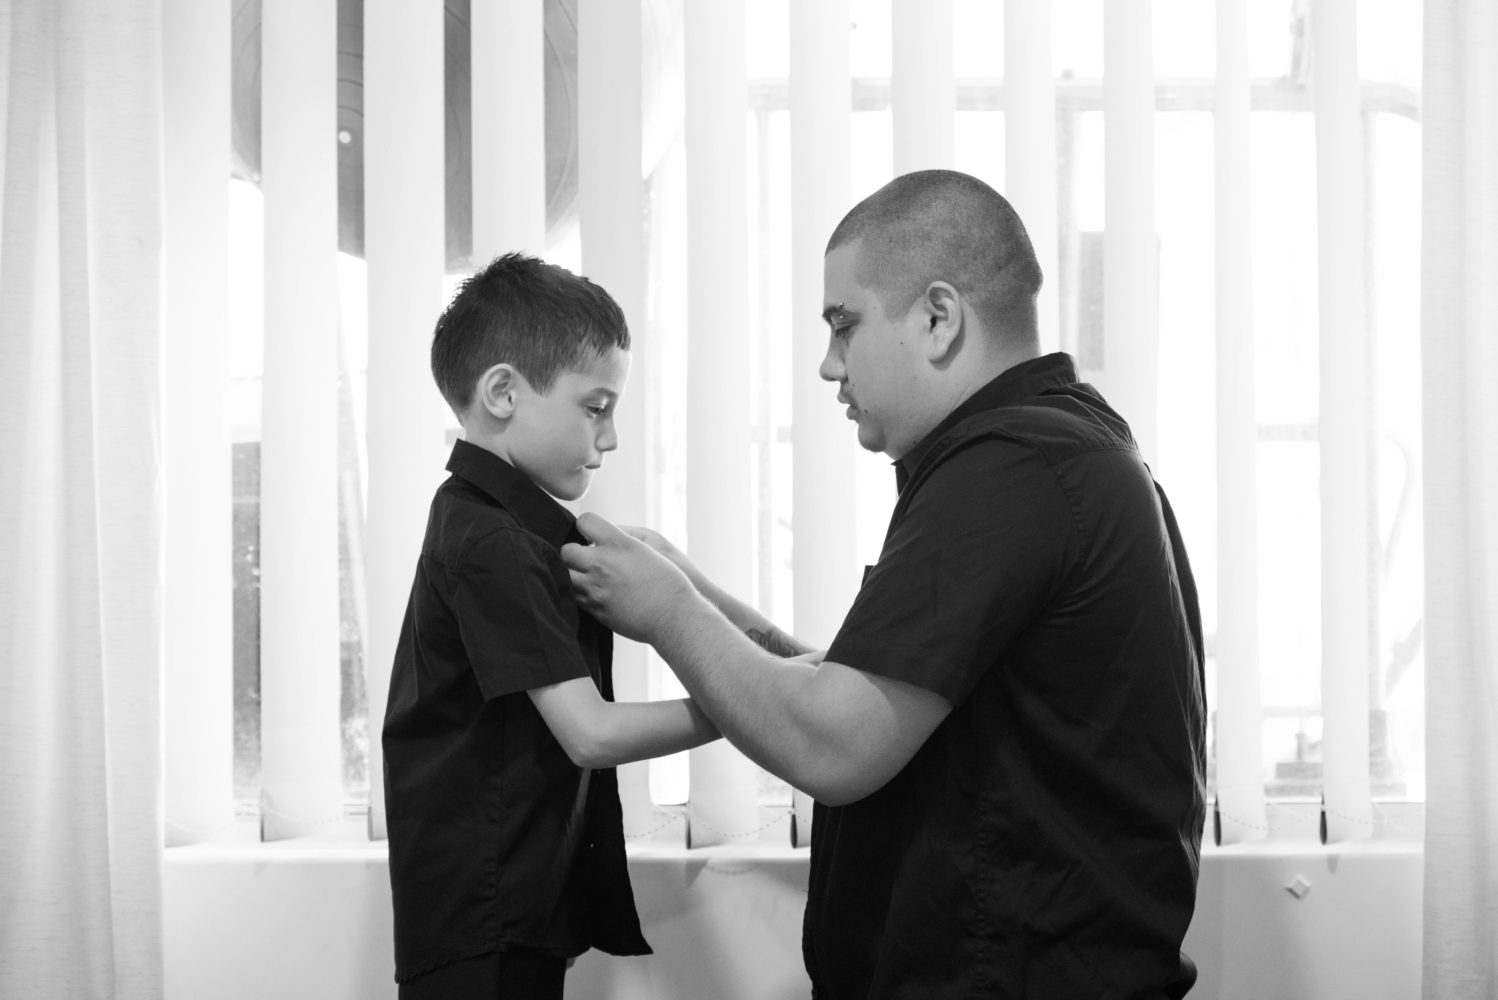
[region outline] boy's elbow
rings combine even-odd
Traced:
[[[610,721],[607,716],[602,716],[569,734],[568,739],[561,741],[565,752],[575,766],[590,769],[599,769],[617,766],[629,759],[621,753],[621,748],[613,737]]]
[[[612,722],[607,706],[589,680],[567,682],[543,691],[536,702],[542,716],[555,741],[575,766],[592,769],[610,766],[618,762],[610,759]]]
[[[595,769],[611,766],[606,749],[597,740],[582,734],[577,734],[571,738],[559,741],[569,760],[578,768]]]

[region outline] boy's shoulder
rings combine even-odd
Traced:
[[[451,476],[437,490],[432,501],[422,555],[452,567],[479,562],[496,562],[513,566],[527,561],[560,562],[559,553],[520,521],[514,513],[459,476]]]

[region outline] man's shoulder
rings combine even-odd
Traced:
[[[1052,464],[1089,452],[1120,450],[1137,451],[1128,423],[1089,386],[1079,383],[975,414],[953,429],[948,451],[963,447],[1018,447],[1038,451]]]

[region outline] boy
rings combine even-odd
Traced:
[[[402,1000],[513,997],[560,998],[566,965],[591,946],[618,955],[647,954],[628,881],[614,765],[702,745],[719,734],[690,701],[612,703],[611,632],[576,607],[558,549],[580,539],[572,515],[556,501],[580,498],[606,453],[618,445],[612,417],[628,373],[629,335],[621,311],[602,287],[534,258],[510,253],[466,281],[437,322],[431,352],[433,377],[464,428],[447,466],[452,475],[435,494],[393,667],[383,735],[397,979]]]

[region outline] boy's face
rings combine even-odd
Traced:
[[[629,353],[615,347],[584,366],[558,375],[549,392],[541,394],[522,382],[505,438],[508,461],[553,496],[566,502],[578,499],[588,490],[593,472],[601,465],[604,454],[618,447],[613,414],[626,383],[629,369]]]

